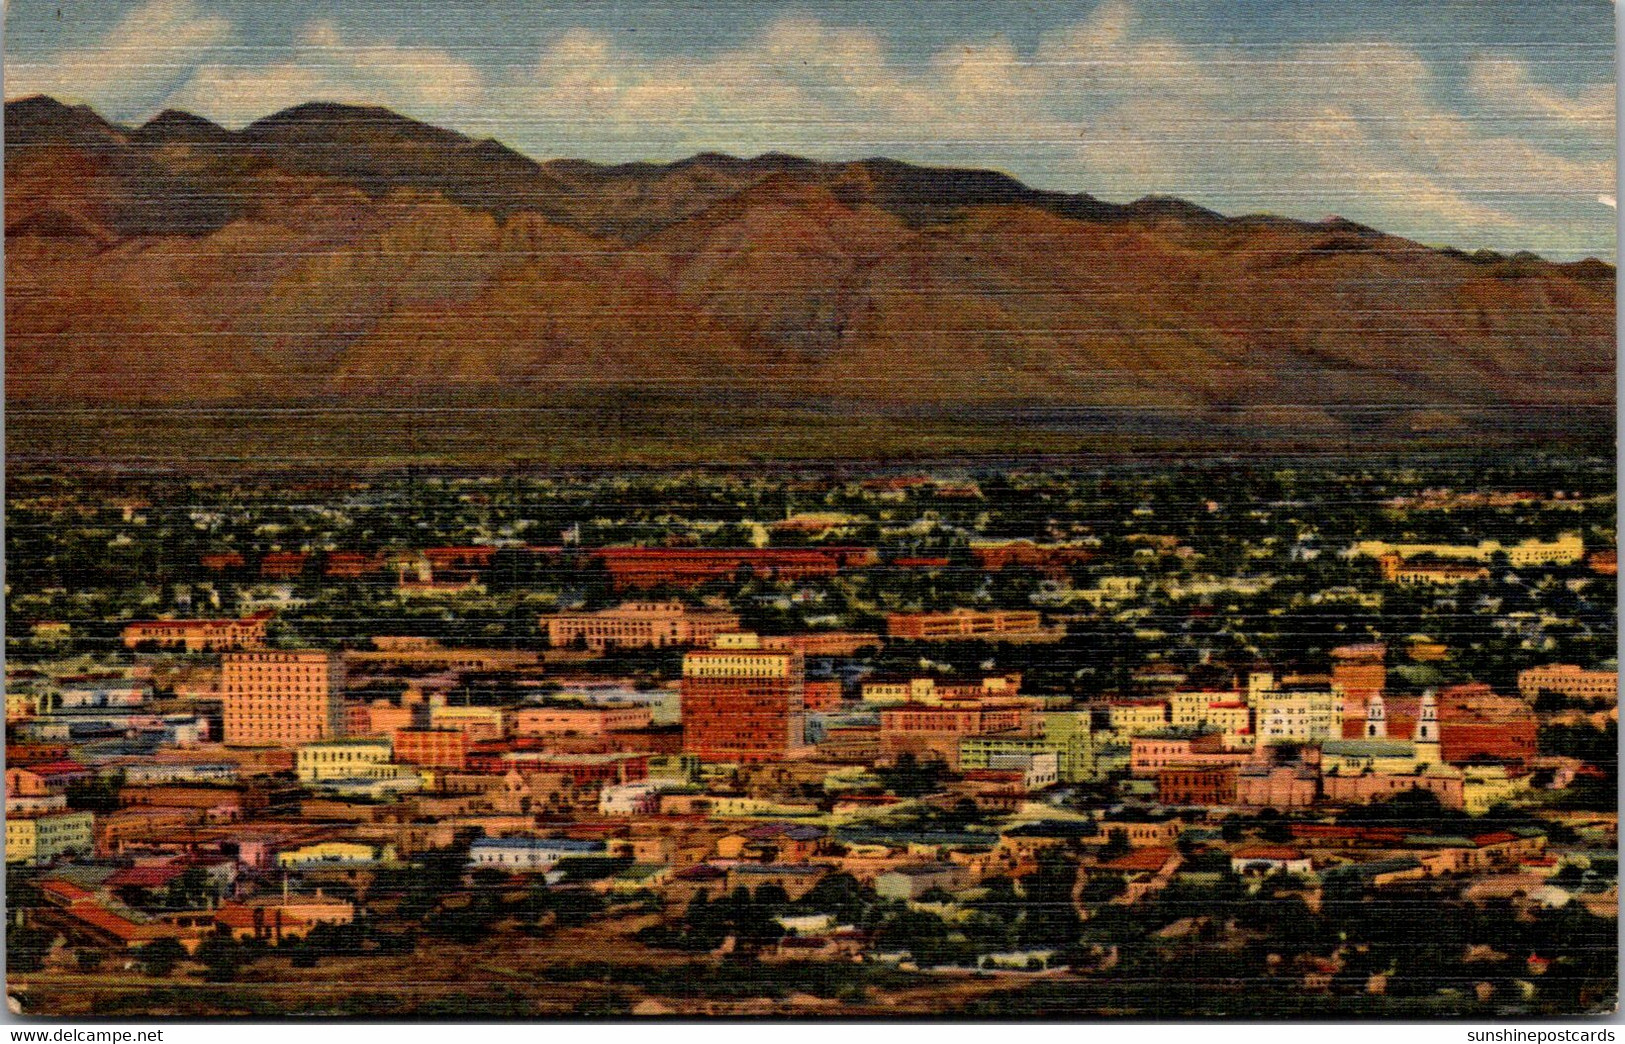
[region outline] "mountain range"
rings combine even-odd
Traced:
[[[43,96],[5,103],[7,452],[44,457],[363,459],[370,454],[598,461],[925,455],[1136,448],[1379,447],[1612,439],[1615,359],[1613,266],[1432,248],[1344,220],[1221,215],[1183,201],[1153,196],[1120,206],[1085,195],[1036,190],[998,172],[920,167],[885,159],[830,163],[777,154],[607,166],[573,160],[542,161],[381,109],[310,102],[234,130],[173,110],[130,128]]]

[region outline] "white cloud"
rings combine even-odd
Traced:
[[[1388,42],[1335,43],[1255,49],[1192,46],[1142,30],[1132,3],[1109,0],[1076,26],[1046,35],[1028,55],[1001,37],[961,42],[923,62],[904,62],[875,35],[802,18],[783,18],[736,48],[703,60],[654,57],[624,48],[608,35],[572,30],[549,48],[527,81],[494,86],[514,112],[550,113],[543,140],[553,153],[602,148],[606,136],[646,158],[666,158],[703,148],[750,154],[774,148],[837,157],[894,152],[913,158],[1002,166],[1042,181],[1120,199],[1155,192],[1188,196],[1228,210],[1271,209],[1315,217],[1331,210],[1437,242],[1467,239],[1475,245],[1554,247],[1540,236],[1552,226],[1517,200],[1590,199],[1613,185],[1612,154],[1562,148],[1506,119],[1479,120],[1447,103],[1434,67],[1414,50]],[[1612,115],[1612,89],[1568,95],[1538,85],[1521,66],[1482,62],[1472,67],[1474,95],[1492,91],[1529,111],[1573,121]]]
[[[331,21],[320,20],[301,27],[293,53],[279,62],[249,66],[215,63],[198,66],[167,102],[224,123],[240,123],[302,102],[322,100],[396,107],[422,119],[456,121],[478,116],[485,101],[485,80],[477,68],[435,48],[348,39]]]
[[[1572,93],[1567,93],[1535,82],[1528,63],[1512,58],[1483,58],[1472,63],[1469,79],[1470,87],[1485,106],[1505,116],[1543,118],[1566,122],[1597,125],[1590,129],[1601,131],[1614,123],[1616,106],[1615,85],[1611,83],[1595,85]]]
[[[96,44],[39,59],[22,59],[6,62],[6,89],[8,98],[43,93],[69,103],[89,104],[105,111],[115,111],[167,91],[231,34],[231,24],[224,18],[203,13],[193,0],[154,0],[126,15]]]

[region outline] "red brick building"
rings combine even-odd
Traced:
[[[956,707],[922,704],[904,704],[883,709],[880,714],[880,737],[883,755],[893,759],[907,753],[921,759],[942,761],[952,770],[957,770],[960,758],[960,741],[965,736],[995,732],[1029,733],[1033,731],[1035,718],[1029,707],[1019,704],[986,702]]]
[[[394,759],[398,762],[430,768],[461,771],[467,767],[469,741],[466,733],[462,729],[437,728],[403,728],[394,732]]]
[[[723,648],[693,651],[684,657],[681,685],[681,713],[684,732],[684,750],[710,760],[729,761],[775,760],[804,745],[805,685],[803,655],[796,651],[741,648]]]
[[[264,555],[260,561],[260,576],[269,579],[295,579],[303,574],[311,556],[302,552],[272,552]]]
[[[804,706],[807,711],[820,711],[838,708],[842,702],[842,686],[839,680],[818,680],[804,682]]]
[[[372,575],[381,574],[388,568],[384,556],[353,551],[332,551],[325,556],[324,575],[336,579],[357,579]]]
[[[871,565],[878,561],[874,548],[854,547],[709,549],[691,548],[614,547],[593,550],[590,557],[608,571],[615,589],[646,588],[661,586],[694,587],[713,582],[729,581],[741,575],[783,580],[794,580],[831,576],[843,570]]]
[[[1174,764],[1159,769],[1156,775],[1158,802],[1167,805],[1193,805],[1210,806],[1235,804],[1237,795],[1237,766],[1207,765],[1184,765]]]
[[[1524,700],[1495,693],[1486,683],[1475,683],[1442,687],[1437,693],[1441,759],[1453,765],[1477,761],[1499,761],[1515,767],[1537,757],[1537,717]],[[1389,736],[1409,736],[1414,732],[1420,701],[1415,697],[1389,696],[1384,699]],[[1360,738],[1365,720],[1350,713],[1345,716],[1343,731],[1344,738]]]
[[[1378,643],[1362,643],[1334,648],[1329,654],[1332,662],[1331,685],[1361,707],[1373,696],[1382,694],[1386,686],[1386,646]]]
[[[1064,545],[1040,545],[1024,539],[1005,542],[972,544],[971,551],[979,568],[985,571],[995,572],[1008,567],[1029,568],[1053,578],[1064,578],[1072,567],[1086,565],[1094,559],[1094,553],[1090,549]]]
[[[464,546],[432,547],[424,550],[423,555],[436,573],[447,571],[478,571],[488,569],[493,561],[497,549],[492,546],[472,545]]]
[[[1490,759],[1519,767],[1538,756],[1537,742],[1538,722],[1532,708],[1521,699],[1497,694],[1485,683],[1441,687],[1437,695],[1442,759],[1454,765]]]

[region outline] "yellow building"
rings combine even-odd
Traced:
[[[94,846],[94,817],[92,813],[81,811],[65,811],[33,816],[8,815],[6,821],[6,863],[45,863],[63,854],[91,854]]]
[[[1497,804],[1508,802],[1522,795],[1531,789],[1531,778],[1528,773],[1511,777],[1503,765],[1469,765],[1460,767],[1463,778],[1463,808],[1469,815],[1482,815]]]
[[[1165,731],[1169,726],[1167,704],[1158,702],[1113,704],[1109,709],[1109,725],[1118,740],[1125,740],[1131,737]]]
[[[1247,705],[1238,693],[1225,691],[1176,691],[1168,695],[1169,723],[1173,728],[1194,729],[1210,725],[1225,731],[1246,731],[1250,719]]]
[[[471,740],[500,738],[505,734],[506,726],[503,713],[500,709],[491,707],[454,707],[441,705],[430,709],[430,727],[438,729],[454,729],[462,732]]]
[[[1251,692],[1249,697],[1259,741],[1268,744],[1336,739],[1342,736],[1343,716],[1343,702],[1341,697],[1330,688],[1308,687],[1272,688]]]
[[[935,679],[930,677],[869,680],[862,683],[861,696],[864,703],[885,704],[903,704],[910,703],[931,704],[940,703],[936,691]]]
[[[296,769],[300,783],[307,784],[339,779],[376,778],[380,773],[380,766],[388,766],[392,756],[392,744],[386,739],[357,739],[308,744],[299,748],[296,755]]]
[[[933,677],[887,678],[865,680],[861,687],[861,696],[864,702],[878,704],[900,704],[904,703],[937,705],[958,700],[1013,697],[1020,695],[1020,674],[1004,676],[987,676],[964,681],[942,680]]]
[[[277,865],[286,868],[308,868],[326,865],[361,864],[396,861],[396,852],[392,845],[374,845],[362,842],[344,841],[325,841],[278,853]]]
[[[6,719],[8,723],[26,720],[35,716],[40,712],[41,698],[38,694],[26,692],[6,692]]]
[[[1585,551],[1581,536],[1577,531],[1561,534],[1555,541],[1543,541],[1531,538],[1512,545],[1505,545],[1496,540],[1483,540],[1474,545],[1430,544],[1394,544],[1381,541],[1364,541],[1355,544],[1350,553],[1356,557],[1382,558],[1386,555],[1397,555],[1405,560],[1425,555],[1487,563],[1497,554],[1505,554],[1513,567],[1574,564],[1584,559]]]
[[[1222,733],[1227,738],[1227,745],[1233,745],[1233,739],[1252,734],[1252,712],[1246,703],[1236,700],[1209,703],[1206,713],[1206,725]]]

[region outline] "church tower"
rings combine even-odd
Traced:
[[[1365,738],[1370,739],[1381,739],[1386,738],[1387,732],[1385,705],[1381,694],[1372,695],[1367,704],[1366,715]]]
[[[1440,751],[1440,737],[1437,704],[1435,693],[1431,690],[1426,690],[1421,697],[1419,714],[1413,736],[1415,754],[1418,765],[1438,764],[1442,762]]]

